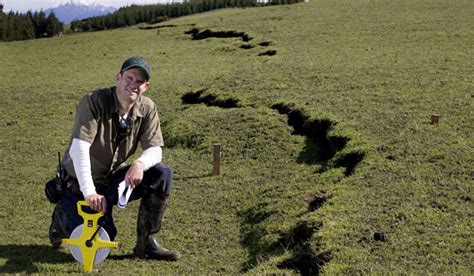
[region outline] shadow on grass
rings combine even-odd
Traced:
[[[276,243],[270,244],[265,242],[263,238],[268,232],[262,224],[262,222],[276,212],[274,211],[266,211],[265,208],[266,204],[261,204],[238,214],[243,218],[243,222],[241,226],[241,230],[242,234],[240,243],[247,249],[249,256],[246,262],[241,265],[241,272],[244,273],[255,267],[260,261],[268,259],[271,256],[283,254],[283,248]]]
[[[108,259],[115,260],[124,260],[135,259],[137,258],[134,254],[128,253],[130,254],[116,255],[110,255],[109,254]]]
[[[291,269],[297,271],[302,275],[309,275],[307,276],[319,275],[323,266],[331,260],[331,251],[325,251],[317,253],[311,248],[310,242],[314,233],[318,231],[322,227],[322,223],[318,222],[310,222],[304,221],[299,223],[287,233],[282,233],[280,239],[272,243],[265,242],[264,236],[269,233],[261,224],[265,219],[272,215],[275,211],[257,211],[253,208],[246,211],[242,214],[244,218],[243,231],[244,233],[241,240],[241,244],[246,247],[249,254],[249,257],[246,262],[242,264],[240,272],[247,273],[261,262],[268,260],[273,256],[280,256],[286,251],[292,251],[293,256],[277,264],[277,267],[281,269]],[[320,250],[319,245],[316,250]]]
[[[319,275],[323,266],[331,259],[331,251],[324,251],[317,253],[312,249],[310,241],[315,232],[319,231],[323,224],[320,222],[310,222],[304,221],[297,224],[291,231],[281,238],[279,242],[286,248],[292,251],[293,256],[277,264],[277,267],[283,269],[292,269],[299,272],[302,275],[309,275],[307,276]],[[319,243],[315,249],[320,250]]]
[[[48,245],[22,245],[13,244],[9,245],[0,245],[0,259],[7,259],[6,263],[2,266],[0,266],[0,274],[5,273],[25,273],[30,274],[40,272],[36,264],[39,263],[59,264],[66,263],[71,263],[73,260],[70,254],[52,249],[52,247]]]
[[[293,257],[289,259],[283,261],[278,264],[277,267],[283,269],[292,269],[298,271],[300,275],[307,276],[316,276],[321,274],[322,267],[331,260],[331,251],[326,251],[315,254],[312,250],[308,244],[303,244],[297,249],[293,250]]]

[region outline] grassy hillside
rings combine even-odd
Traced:
[[[473,1],[375,0],[331,1],[322,0],[287,6],[223,10],[166,21],[167,27],[143,30],[136,27],[31,41],[0,43],[0,94],[2,98],[0,117],[0,273],[68,273],[82,271],[66,251],[52,251],[47,236],[52,208],[43,195],[43,185],[54,173],[57,152],[67,147],[77,102],[89,90],[113,85],[115,74],[124,59],[131,55],[143,55],[153,63],[152,86],[147,93],[157,104],[162,122],[166,146],[163,158],[174,168],[175,180],[171,201],[159,239],[164,245],[182,251],[183,259],[175,263],[139,260],[132,257],[138,201],[123,210],[115,210],[119,246],[104,263],[96,267],[105,273],[123,272],[146,274],[187,274],[294,273],[309,274],[360,273],[471,274],[473,270],[473,189],[474,168],[473,83],[474,5]],[[222,175],[211,176],[212,143],[223,143]],[[195,39],[188,32],[193,29],[204,34],[243,33],[252,39],[248,41],[242,37]],[[441,115],[440,124],[430,124],[433,112]]]

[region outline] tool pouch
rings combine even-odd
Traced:
[[[55,177],[55,178],[47,182],[45,186],[45,194],[48,200],[52,203],[58,203],[62,199],[64,192],[64,187],[65,189],[62,179],[59,177]]]
[[[45,194],[48,200],[52,203],[58,203],[62,198],[66,188],[67,188],[68,177],[66,171],[62,165],[60,152],[58,152],[58,163],[57,170],[55,178],[54,178],[46,183],[45,188]]]

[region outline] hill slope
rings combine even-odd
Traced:
[[[153,64],[152,87],[147,93],[158,104],[166,143],[165,159],[175,170],[175,185],[164,227],[158,238],[165,246],[179,249],[185,257],[177,263],[145,262],[129,257],[134,244],[137,201],[115,214],[121,246],[99,268],[104,272],[153,273],[269,273],[298,272],[303,274],[330,273],[454,273],[469,274],[472,269],[472,194],[473,172],[472,54],[473,34],[472,1],[358,1],[317,1],[295,5],[248,9],[228,9],[169,21],[162,28],[144,30],[132,28],[67,36],[59,38],[0,44],[0,90],[4,107],[0,115],[1,155],[0,218],[0,272],[75,272],[81,269],[65,251],[52,251],[48,244],[47,233],[51,208],[43,196],[43,184],[54,172],[56,152],[66,149],[77,101],[89,90],[112,85],[117,68],[127,56],[139,54],[148,57]],[[210,176],[212,143],[223,143],[222,175]],[[440,124],[430,124],[431,113],[441,114]],[[193,40],[192,33],[215,37]]]

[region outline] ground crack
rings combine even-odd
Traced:
[[[254,39],[244,32],[239,32],[234,30],[228,31],[212,31],[208,29],[202,30],[202,31],[197,28],[193,28],[190,30],[185,32],[185,34],[187,34],[191,35],[193,40],[200,40],[210,38],[212,37],[217,38],[230,38],[239,37],[243,40],[241,41],[247,42]]]
[[[297,246],[303,245],[304,243],[309,241],[314,233],[322,227],[322,223],[318,222],[314,222],[310,223],[306,221],[297,224],[290,233],[285,235],[279,239],[279,243],[285,248],[294,248]]]
[[[331,257],[331,251],[324,251],[316,254],[309,248],[303,248],[302,251],[303,253],[298,255],[293,258],[286,260],[282,262],[277,265],[278,268],[293,269],[297,270],[303,275],[320,275],[321,269],[326,263],[330,261]]]
[[[156,29],[167,28],[171,28],[178,27],[178,25],[170,24],[166,25],[162,25],[154,26],[155,25],[149,26],[140,26],[139,29],[145,30]]]
[[[244,42],[248,42],[254,39],[247,34],[248,33],[243,32],[239,32],[234,30],[228,31],[212,31],[208,29],[202,30],[197,28],[193,28],[183,33],[191,35],[193,40],[200,40],[210,38],[240,38]],[[277,54],[277,50],[272,49],[258,54],[258,56],[273,56]],[[258,46],[266,47],[272,45],[272,41],[263,41],[257,44]],[[256,46],[249,44],[244,44],[238,47],[244,49],[251,49]]]
[[[324,191],[320,191],[318,192],[312,193],[306,196],[304,199],[305,202],[308,207],[309,212],[312,212],[320,208],[326,201],[328,199],[332,197],[332,195],[328,194]]]
[[[283,261],[278,264],[277,267],[281,268],[297,270],[303,275],[319,275],[323,266],[331,260],[331,251],[323,251],[316,254],[312,249],[310,243],[311,238],[315,232],[316,232],[324,225],[320,222],[307,223],[309,222],[305,221],[295,226],[291,232],[279,240],[280,244],[286,248],[293,250],[293,257]]]
[[[290,104],[277,103],[271,107],[276,110],[281,114],[287,115],[288,119],[288,124],[294,129],[293,134],[307,137],[305,150],[300,154],[299,161],[304,163],[313,164],[320,164],[322,166],[319,172],[323,172],[332,167],[346,167],[344,175],[349,176],[353,173],[356,167],[363,159],[365,155],[363,152],[353,152],[343,155],[336,160],[330,162],[333,157],[339,152],[343,150],[350,139],[350,137],[329,135],[337,123],[328,119],[312,119],[301,110]]]
[[[263,52],[257,55],[260,56],[272,56],[276,55],[277,51],[275,50],[268,50],[264,52]]]
[[[223,108],[235,108],[240,107],[238,100],[233,98],[222,99],[218,99],[216,95],[209,93],[204,93],[208,90],[206,89],[202,89],[195,91],[191,91],[184,94],[181,98],[183,104],[200,104],[202,103],[208,106],[215,106]]]

